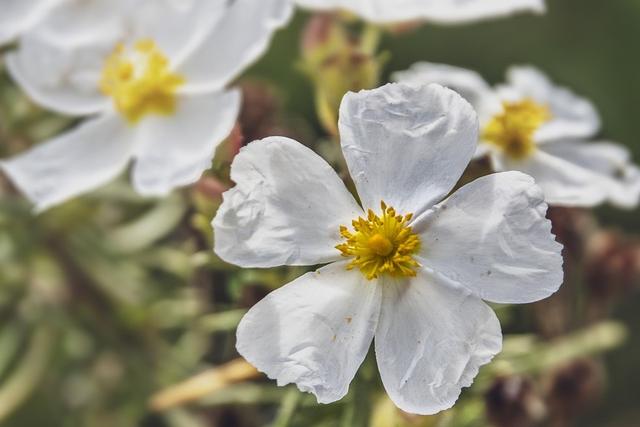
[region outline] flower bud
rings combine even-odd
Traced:
[[[592,214],[587,210],[574,208],[550,207],[547,215],[552,223],[552,232],[556,235],[556,239],[564,245],[565,249],[564,253],[570,260],[574,260],[582,256],[583,248],[588,237],[597,227],[596,221]]]
[[[314,84],[316,108],[319,119],[323,127],[332,135],[337,135],[338,110],[344,94],[350,91],[357,91],[376,87],[380,80],[381,69],[385,61],[383,55],[375,55],[378,34],[373,27],[366,28],[360,36],[352,36],[343,21],[339,20],[336,15],[326,14],[312,16],[303,33],[301,46],[302,50],[302,60],[301,67]]]
[[[534,384],[529,378],[518,376],[497,378],[485,394],[485,400],[487,416],[492,425],[499,427],[525,427],[534,425],[544,417],[546,412],[545,406],[541,398],[537,392]]]
[[[304,120],[290,113],[285,116],[283,112],[282,97],[278,90],[266,82],[254,80],[242,82],[241,86],[243,94],[243,103],[239,118],[239,122],[243,137],[242,143],[238,148],[253,141],[276,135],[283,136],[298,140],[307,140],[307,134]]]
[[[629,292],[640,283],[640,243],[625,238],[618,233],[610,231],[600,231],[592,236],[587,243],[584,270],[585,285],[588,291],[590,315],[593,319],[605,316],[611,303]]]
[[[250,82],[244,82],[241,87],[243,94],[243,103],[239,119],[246,143],[272,135],[268,130],[275,126],[276,118],[281,107],[279,100],[274,89],[270,86],[257,82],[252,81]]]
[[[604,375],[601,365],[594,360],[585,358],[575,360],[554,370],[547,379],[546,390],[547,400],[552,418],[568,421],[579,413],[585,410],[599,398],[603,389]]]

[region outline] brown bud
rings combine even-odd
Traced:
[[[303,31],[301,41],[301,49],[304,55],[310,52],[312,52],[328,43],[329,39],[332,35],[332,31],[335,31],[335,27],[337,20],[336,14],[330,13],[318,13],[313,15],[306,25]]]
[[[274,125],[276,118],[281,107],[275,89],[264,82],[249,81],[243,82],[241,86],[243,94],[243,103],[240,115],[239,121],[247,143],[259,139],[266,137],[265,130]]]
[[[236,123],[229,136],[228,137],[228,143],[230,148],[229,153],[232,158],[238,153],[241,147],[245,144],[246,138],[243,132],[242,127],[240,123]]]
[[[581,257],[585,242],[590,234],[596,229],[597,225],[595,218],[589,211],[582,209],[572,208],[550,207],[548,211],[547,216],[552,223],[552,232],[556,235],[556,239],[565,246],[565,258],[569,258],[574,259]]]
[[[598,400],[602,392],[604,380],[604,373],[600,364],[594,360],[585,358],[575,360],[552,371],[547,378],[545,387],[547,402],[552,418],[567,422]]]
[[[220,199],[223,193],[228,189],[227,185],[223,184],[221,181],[214,177],[210,176],[203,176],[195,183],[194,190],[204,196],[208,199]]]
[[[522,427],[533,426],[545,416],[546,411],[545,406],[541,398],[537,392],[534,384],[531,379],[519,376],[497,378],[485,394],[485,400],[487,416],[492,425],[499,427]]]
[[[248,285],[243,286],[240,298],[239,304],[241,307],[245,307],[249,308],[251,307],[260,301],[269,293],[269,289],[262,285],[257,283],[247,284]]]
[[[239,147],[253,141],[276,135],[288,137],[299,140],[304,140],[305,135],[303,134],[304,126],[296,122],[294,127],[291,114],[286,115],[288,120],[284,120],[282,113],[282,104],[280,95],[274,87],[266,82],[253,80],[243,82],[241,86],[243,94],[243,103],[239,119],[240,126],[243,138]]]
[[[585,270],[584,275],[586,285],[593,303],[601,306],[622,295],[626,294],[640,282],[640,243],[636,241],[626,238],[619,233],[610,231],[600,231],[592,236],[586,244]]]

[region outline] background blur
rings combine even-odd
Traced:
[[[211,169],[199,183],[162,200],[141,199],[130,190],[124,178],[93,193],[35,217],[26,202],[0,176],[0,425],[11,427],[54,427],[363,426],[526,426],[530,425],[634,427],[640,418],[637,393],[640,388],[640,222],[639,210],[626,212],[603,206],[595,212],[555,209],[550,213],[557,236],[566,245],[565,262],[567,279],[562,291],[547,301],[527,306],[497,308],[505,333],[505,351],[478,378],[453,409],[434,417],[412,417],[398,412],[384,396],[372,355],[365,361],[345,400],[319,407],[312,397],[290,387],[279,388],[241,363],[235,350],[235,326],[245,311],[268,292],[303,273],[302,269],[241,270],[221,262],[213,253],[210,223],[228,181],[228,167],[239,146],[253,139],[276,134],[292,136],[312,147],[341,170],[339,147],[319,115],[317,97],[332,82],[320,81],[306,50],[301,52],[301,36],[310,16],[299,12],[292,24],[275,39],[268,54],[239,80],[245,91],[245,106],[237,132],[220,148]],[[593,100],[603,119],[602,137],[629,146],[640,163],[640,51],[640,1],[548,0],[549,12],[546,16],[522,16],[457,27],[424,26],[384,33],[379,48],[368,57],[382,70],[380,82],[386,82],[390,72],[404,69],[420,59],[476,69],[492,83],[500,82],[509,64],[532,64],[547,72],[552,79]],[[74,124],[69,119],[52,115],[32,105],[10,81],[0,63],[0,157],[7,157]],[[355,37],[367,31],[358,24],[348,24]],[[469,176],[482,173],[482,164],[470,167]]]

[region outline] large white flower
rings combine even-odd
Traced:
[[[231,131],[239,111],[240,95],[237,90],[225,90],[225,86],[265,50],[274,31],[285,23],[293,9],[288,0],[196,0],[186,1],[164,0],[66,0],[53,10],[36,28],[22,36],[17,50],[7,55],[7,63],[12,76],[36,102],[50,109],[69,115],[92,116],[72,130],[14,158],[0,162],[0,166],[40,210],[97,187],[116,176],[133,158],[132,185],[142,195],[164,195],[175,187],[195,181],[210,164],[215,148]]]
[[[545,11],[545,5],[544,0],[295,0],[301,7],[317,10],[330,10],[343,9],[354,13],[371,22],[380,23],[390,23],[419,20],[442,23],[460,23],[510,15],[519,12],[529,11],[530,12],[541,13]]]
[[[381,377],[388,394],[399,407],[411,413],[431,414],[452,406],[462,388],[471,384],[479,369],[501,350],[501,329],[495,314],[482,300],[504,303],[525,303],[545,298],[557,290],[562,281],[561,248],[551,233],[542,193],[529,176],[519,172],[500,173],[480,178],[448,196],[472,157],[477,144],[478,120],[471,106],[454,92],[437,85],[417,87],[392,83],[376,90],[346,94],[340,109],[340,128],[343,152],[361,201],[360,206],[331,167],[311,150],[290,139],[276,136],[249,144],[236,156],[230,172],[236,186],[224,194],[224,200],[213,222],[216,253],[224,260],[245,267],[329,264],[314,272],[308,273],[268,295],[248,312],[237,329],[237,349],[246,359],[281,385],[294,382],[301,390],[312,392],[322,404],[343,398],[375,335],[375,350]]]
[[[458,91],[474,105],[480,117],[481,139],[478,155],[488,154],[496,171],[518,170],[533,176],[544,192],[546,201],[553,205],[591,207],[606,201],[623,208],[636,207],[640,200],[640,169],[631,163],[629,152],[622,146],[606,141],[586,142],[600,130],[600,120],[596,110],[589,101],[574,94],[567,89],[553,85],[544,74],[532,67],[513,67],[508,70],[506,83],[492,88],[475,72],[443,64],[418,63],[406,71],[395,73],[395,80],[411,84],[439,83]]]

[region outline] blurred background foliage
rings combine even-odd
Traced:
[[[453,409],[434,417],[415,417],[400,413],[383,394],[372,354],[363,364],[346,398],[336,404],[318,406],[313,398],[291,387],[279,388],[239,360],[234,348],[236,324],[247,309],[271,290],[302,274],[303,269],[242,270],[221,262],[213,253],[210,223],[224,190],[229,187],[228,168],[235,152],[247,141],[271,135],[289,135],[314,148],[340,171],[345,171],[332,123],[342,92],[387,81],[389,74],[424,59],[476,69],[492,83],[500,82],[509,64],[536,64],[554,80],[593,100],[603,117],[602,137],[628,145],[640,162],[639,122],[640,68],[637,43],[640,38],[640,1],[550,0],[547,16],[522,16],[464,26],[444,27],[427,24],[417,27],[377,29],[343,18],[333,30],[334,45],[318,39],[308,14],[298,13],[291,25],[276,37],[268,54],[239,80],[246,98],[239,126],[218,151],[211,169],[198,183],[162,200],[140,199],[123,178],[99,190],[40,215],[33,215],[28,204],[0,177],[0,425],[12,427],[41,426],[61,427],[354,426],[527,426],[532,425],[633,427],[640,417],[635,391],[640,389],[640,296],[640,220],[637,210],[626,212],[603,206],[595,212],[555,209],[550,212],[558,238],[565,244],[566,283],[561,292],[547,301],[525,307],[496,307],[505,331],[505,350],[481,375]],[[6,157],[75,124],[70,119],[50,114],[30,103],[0,70],[0,157]],[[469,168],[467,179],[487,171],[481,162]]]

